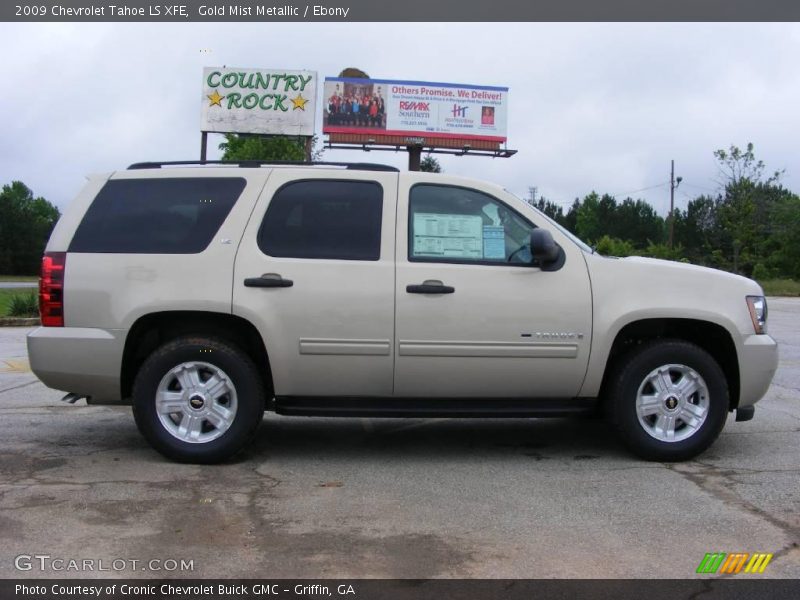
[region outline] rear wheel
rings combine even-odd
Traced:
[[[134,417],[141,432],[151,445],[165,456],[182,462],[213,463],[228,459],[241,450],[252,437],[263,416],[265,397],[263,383],[251,359],[235,345],[221,339],[198,337],[182,337],[166,343],[150,355],[139,370],[134,383],[133,398]]]
[[[704,350],[693,344],[678,340],[661,340],[644,344],[627,356],[613,377],[610,387],[610,412],[615,426],[622,438],[632,451],[647,460],[676,461],[692,458],[707,449],[716,439],[724,426],[729,404],[727,381],[717,362]]]

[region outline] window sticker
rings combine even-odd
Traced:
[[[413,244],[413,256],[446,257],[473,260],[479,260],[483,258],[483,240],[482,229],[483,219],[477,215],[456,215],[425,213],[415,213],[413,224],[414,239]]]
[[[503,226],[487,225],[483,225],[483,258],[491,260],[504,260],[506,252],[505,249],[505,232]]]

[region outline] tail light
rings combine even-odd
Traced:
[[[66,252],[46,252],[42,260],[39,288],[39,310],[42,325],[48,327],[64,327],[64,306],[63,299]]]

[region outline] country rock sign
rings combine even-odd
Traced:
[[[307,137],[314,136],[317,75],[314,71],[299,71],[283,69],[248,68],[219,66],[204,68],[202,81],[201,132],[262,134],[267,135],[286,135]]]
[[[236,108],[286,111],[293,110],[306,110],[306,104],[311,100],[301,95],[313,76],[296,75],[280,73],[227,72],[213,71],[206,77],[206,84],[214,91],[207,95],[209,106],[216,106],[229,109]],[[233,88],[240,90],[253,89],[251,93],[245,94],[240,91],[233,91],[220,95],[219,88],[226,90]],[[261,93],[261,90],[271,90],[271,93]],[[293,97],[289,97],[291,92],[297,92]]]

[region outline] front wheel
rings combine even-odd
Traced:
[[[660,340],[644,344],[630,354],[613,376],[610,387],[610,416],[622,439],[633,452],[648,460],[669,461],[687,460],[706,450],[717,438],[725,423],[729,405],[728,387],[724,373],[711,355],[696,345],[678,340]]]
[[[136,376],[133,391],[133,411],[137,425],[144,436],[153,447],[167,457],[181,462],[214,463],[228,459],[240,451],[252,437],[263,416],[265,397],[263,382],[249,356],[229,342],[217,338],[193,337],[177,338],[163,345],[147,358]]]

